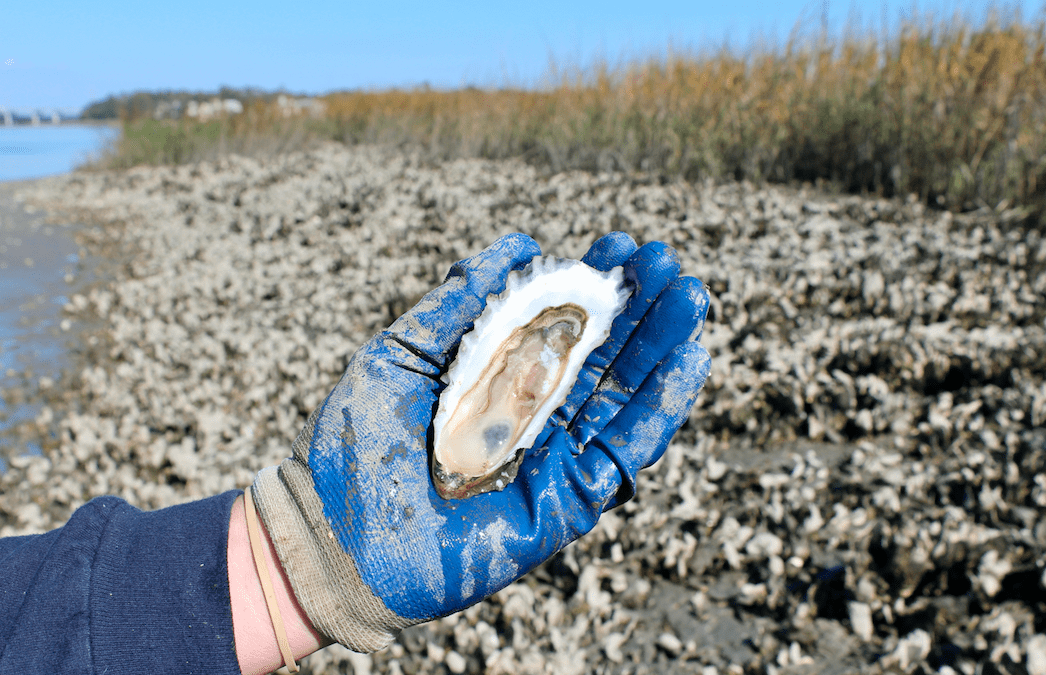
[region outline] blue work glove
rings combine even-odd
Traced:
[[[709,356],[698,340],[708,305],[708,293],[697,279],[681,277],[675,251],[660,242],[637,248],[629,236],[616,232],[597,241],[582,260],[603,271],[622,264],[633,294],[605,342],[591,354],[565,404],[556,411],[521,464],[516,479],[503,490],[450,501],[437,495],[429,474],[432,421],[445,374],[460,340],[483,310],[487,295],[503,291],[509,271],[523,268],[540,251],[534,240],[522,235],[505,236],[481,253],[454,265],[443,284],[355,353],[338,385],[314,413],[295,442],[292,457],[260,473],[253,487],[254,497],[297,598],[317,629],[353,650],[370,651],[385,647],[403,627],[460,611],[505,587],[589,530],[603,511],[633,496],[637,471],[656,461],[687,416],[709,372]]]

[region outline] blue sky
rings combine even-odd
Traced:
[[[815,31],[826,9],[830,30],[839,31],[850,22],[880,32],[884,21],[894,28],[900,19],[929,12],[948,17],[959,9],[976,22],[984,17],[989,2],[867,0],[847,4],[834,0],[732,0],[724,2],[665,0],[501,3],[460,1],[363,3],[319,1],[301,4],[263,0],[247,3],[193,0],[162,2],[119,0],[15,0],[0,7],[0,106],[76,108],[110,94],[143,89],[213,90],[221,85],[248,86],[316,94],[338,89],[407,87],[426,82],[441,89],[470,84],[481,86],[536,86],[553,61],[561,66],[584,66],[599,57],[613,63],[679,50],[716,49],[726,44],[741,50],[756,37],[783,42],[798,21]],[[1037,18],[1039,5],[1011,1],[1005,7],[1021,7],[1026,19]]]

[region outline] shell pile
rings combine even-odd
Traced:
[[[658,464],[638,474],[634,499],[603,515],[594,530],[494,597],[441,620],[407,628],[389,649],[365,656],[334,645],[305,659],[302,668],[317,675],[481,672],[493,675],[692,675],[696,673],[1046,673],[1046,417],[1046,238],[1038,221],[1013,204],[956,214],[928,209],[916,201],[823,194],[797,187],[666,180],[656,173],[546,173],[518,162],[465,161],[438,163],[367,145],[333,145],[272,157],[74,174],[16,186],[42,208],[65,208],[90,225],[75,230],[87,254],[107,256],[95,285],[54,289],[70,300],[53,321],[69,321],[74,366],[56,382],[17,365],[3,402],[39,402],[36,414],[6,419],[12,430],[0,452],[0,536],[42,532],[65,523],[73,509],[97,495],[118,494],[139,508],[158,509],[249,485],[259,469],[283,460],[310,413],[344,373],[345,359],[442,281],[447,268],[510,231],[530,234],[546,250],[575,259],[610,229],[626,229],[639,243],[662,240],[677,248],[682,273],[705,280],[712,297],[703,342],[712,357],[712,371],[691,417]],[[19,234],[5,216],[2,227],[28,244],[39,214]],[[9,275],[24,267],[8,246]],[[91,268],[73,270],[86,284]]]
[[[563,404],[588,355],[606,340],[613,320],[623,309],[630,293],[624,285],[622,267],[603,273],[579,261],[538,256],[524,270],[511,272],[504,293],[489,296],[485,310],[462,340],[457,357],[444,378],[447,383],[434,422],[433,483],[443,498],[461,498],[506,487],[514,478],[526,450],[530,448],[553,412]]]

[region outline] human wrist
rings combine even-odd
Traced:
[[[266,604],[264,593],[251,549],[247,527],[243,495],[234,502],[230,515],[227,557],[230,597],[236,654],[242,672],[246,675],[269,673],[284,664]],[[294,659],[299,659],[329,644],[329,640],[314,628],[295,598],[264,524],[259,522],[263,545],[263,555],[276,595],[278,607],[283,620]]]
[[[252,491],[255,503],[298,603],[311,623],[318,631],[351,650],[362,653],[374,652],[388,646],[403,628],[419,622],[395,615],[362,579],[352,557],[342,549],[323,512],[323,504],[316,492],[309,468],[296,458],[288,458],[278,467],[269,467],[258,473]],[[312,433],[312,424],[308,422],[295,446],[297,455],[299,442]]]

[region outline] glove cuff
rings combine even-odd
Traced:
[[[402,629],[414,623],[389,610],[362,580],[351,557],[341,549],[323,513],[323,506],[317,494],[308,468],[293,458],[288,458],[278,467],[269,467],[259,472],[252,487],[254,500],[298,601],[315,628],[328,637],[357,652],[373,652],[388,646]]]

